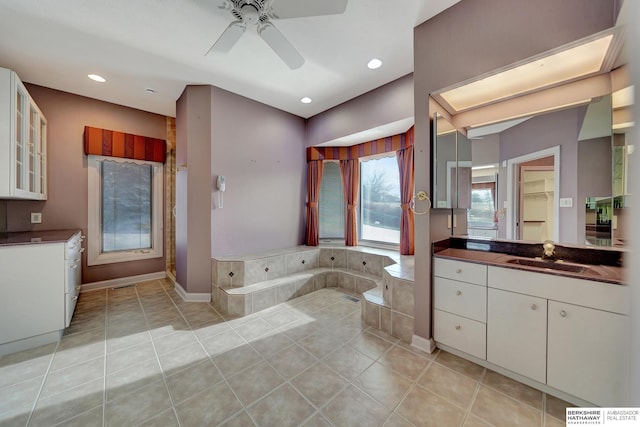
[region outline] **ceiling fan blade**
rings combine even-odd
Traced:
[[[247,27],[240,21],[234,21],[229,25],[218,39],[205,55],[214,52],[225,53],[229,51],[236,43],[245,31]]]
[[[305,60],[295,48],[274,25],[269,22],[265,22],[259,26],[258,33],[263,39],[287,65],[292,70],[299,68],[304,64]]]
[[[305,17],[326,15],[339,14],[344,13],[347,5],[347,0],[273,0],[269,7],[269,12],[276,18],[284,19],[291,18]]]

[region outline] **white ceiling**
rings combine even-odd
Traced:
[[[303,117],[307,118],[412,72],[413,68],[413,28],[460,0],[349,0],[345,13],[340,15],[274,20],[273,22],[307,60],[298,70],[290,70],[250,27],[229,53],[205,55],[233,18],[229,12],[218,9],[219,0],[0,0],[0,66],[15,70],[23,81],[164,115],[175,116],[175,103],[187,84],[210,84]],[[382,68],[370,71],[365,64],[374,56],[383,60]],[[99,85],[86,77],[89,73],[100,74],[108,80]],[[299,101],[304,95],[313,98],[312,104],[303,104]],[[146,88],[155,89],[155,94],[147,93]]]

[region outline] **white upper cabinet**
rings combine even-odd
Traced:
[[[15,72],[0,67],[0,198],[39,200],[46,200],[47,196],[46,164],[47,136],[47,123],[46,119],[27,91]]]

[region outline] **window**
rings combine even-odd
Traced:
[[[495,181],[490,182],[476,182],[472,183],[471,198],[471,207],[468,211],[468,222],[470,226],[485,226],[492,227],[495,225],[494,220],[495,208],[496,204],[495,197]]]
[[[360,240],[399,244],[400,236],[401,201],[399,183],[399,170],[395,153],[382,157],[377,157],[366,159],[361,159],[360,200]]]
[[[162,197],[163,168],[161,163],[97,156],[89,156],[89,203],[88,240],[88,265],[95,265],[161,257],[163,254]]]
[[[339,162],[324,161],[323,173],[320,192],[319,207],[319,237],[324,239],[331,238],[335,238],[344,239],[345,206],[344,201],[344,193],[342,185]]]

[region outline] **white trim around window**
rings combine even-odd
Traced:
[[[89,155],[88,160],[88,222],[87,245],[87,266],[98,265],[163,257],[163,167],[161,163],[128,159]],[[122,163],[130,163],[152,165],[152,201],[151,214],[152,228],[151,247],[147,249],[127,250],[107,252],[102,253],[102,228],[101,221],[102,211],[101,202],[102,198],[101,189],[101,165],[104,160]]]

